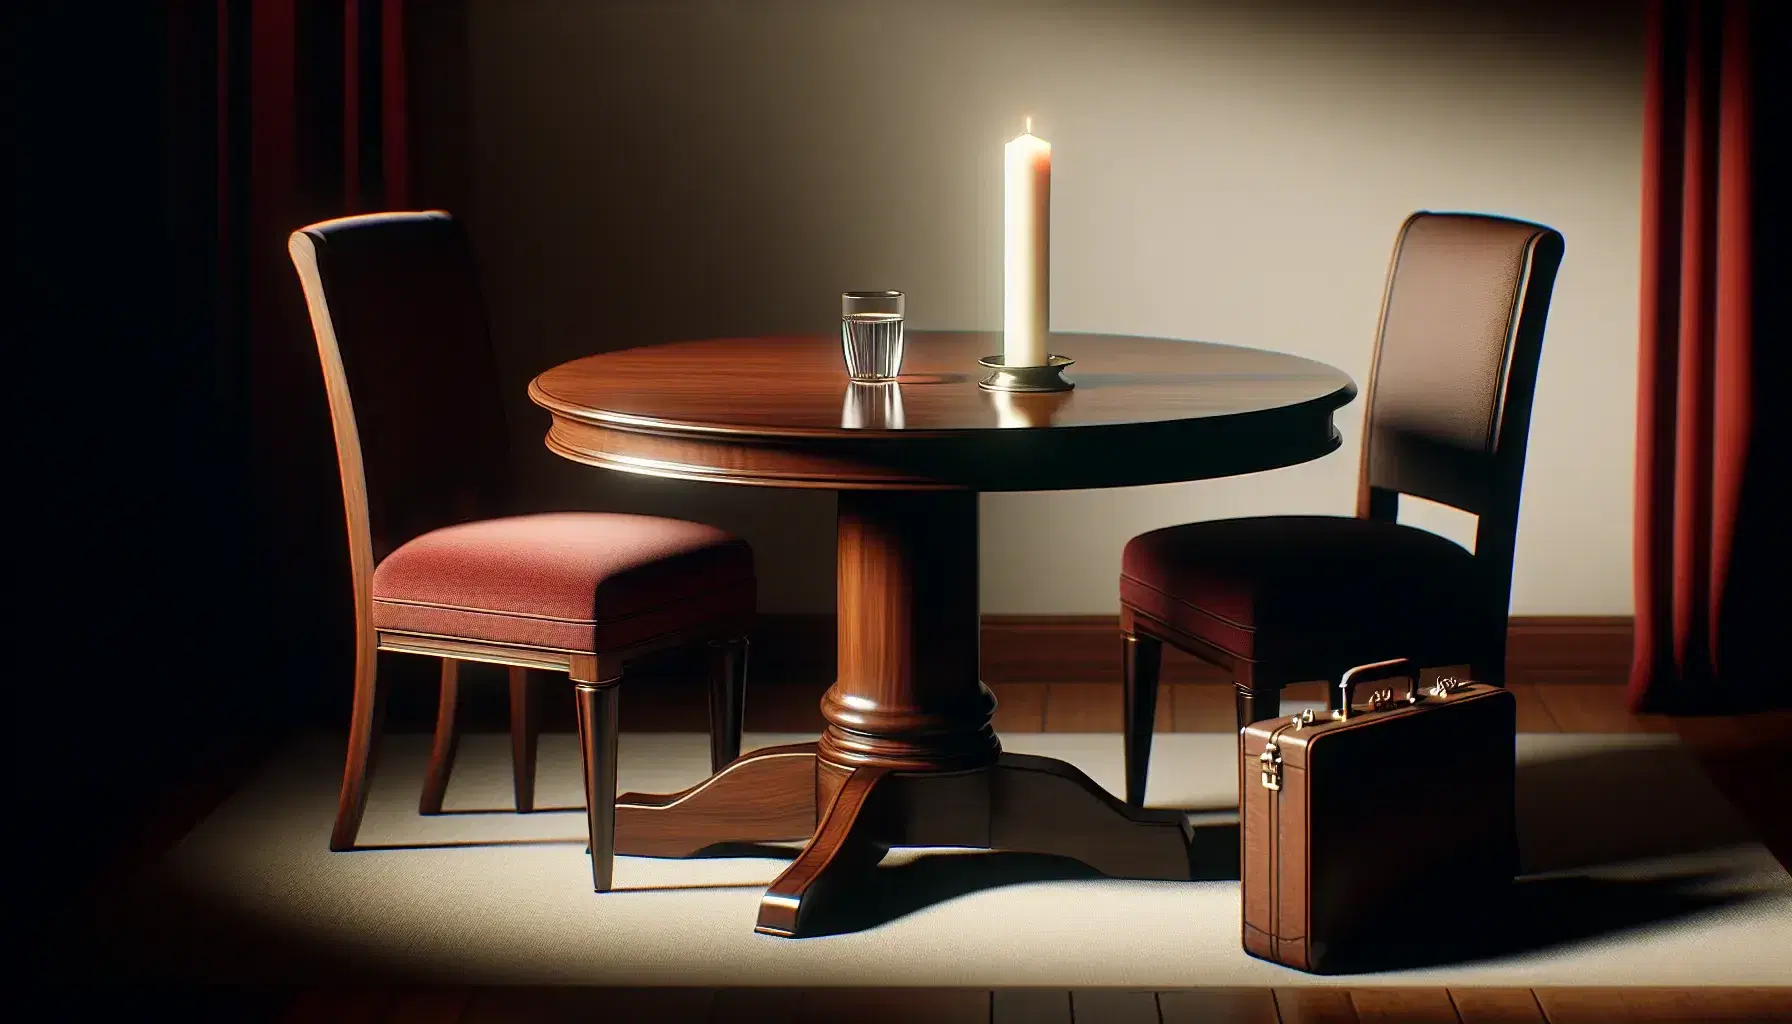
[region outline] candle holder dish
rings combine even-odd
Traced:
[[[978,384],[980,388],[992,391],[1015,392],[1059,392],[1071,390],[1075,384],[1062,378],[1063,370],[1075,362],[1071,358],[1048,354],[1045,366],[1007,366],[1001,354],[979,358],[979,364],[993,372]]]

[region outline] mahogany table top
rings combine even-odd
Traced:
[[[1339,446],[1331,414],[1356,396],[1356,386],[1346,374],[1323,363],[1287,354],[1203,342],[1092,334],[1053,333],[1049,350],[1076,360],[1064,375],[1076,388],[1052,394],[991,393],[976,386],[986,373],[976,360],[1001,351],[1000,332],[914,332],[908,334],[901,376],[895,384],[855,385],[847,380],[838,337],[821,335],[695,340],[628,348],[573,360],[540,374],[528,388],[531,399],[554,415],[547,445],[568,458],[623,471],[744,484],[855,489],[1038,490],[1131,485],[1216,477],[1289,465],[1321,456]]]

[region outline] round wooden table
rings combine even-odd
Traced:
[[[977,492],[1130,486],[1236,475],[1312,461],[1340,446],[1332,414],[1357,393],[1349,376],[1325,364],[1284,354],[1198,342],[1087,334],[1053,334],[1049,351],[1072,358],[1070,392],[1023,394],[984,392],[978,358],[1002,351],[1000,333],[910,332],[898,382],[860,386],[847,381],[837,336],[718,339],[638,347],[574,360],[541,374],[529,386],[530,399],[553,414],[547,447],[573,461],[626,472],[733,484],[838,490],[838,676],[821,703],[827,727],[817,742],[751,751],[692,789],[667,795],[623,794],[615,810],[617,854],[683,857],[720,843],[809,842],[763,895],[756,930],[781,937],[811,933],[833,893],[848,892],[891,846],[987,848],[1068,856],[1115,878],[1190,879],[1187,817],[1169,810],[1131,810],[1068,762],[1004,752],[990,722],[996,699],[979,678]]]

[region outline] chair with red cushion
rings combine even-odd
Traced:
[[[715,527],[661,517],[585,512],[508,514],[506,441],[497,370],[468,241],[458,222],[444,212],[371,214],[313,224],[294,233],[288,246],[307,300],[326,384],[346,509],[358,642],[351,734],[331,850],[352,849],[362,819],[385,695],[376,668],[378,651],[406,652],[443,658],[437,725],[420,811],[438,814],[455,755],[459,662],[508,665],[517,810],[532,810],[537,733],[526,673],[529,668],[569,673],[576,694],[595,889],[606,892],[612,884],[618,688],[626,662],[677,645],[710,645],[711,768],[719,769],[739,755],[748,629],[755,611],[753,554],[745,542]]]
[[[1565,245],[1559,233],[1540,225],[1492,216],[1419,212],[1399,232],[1386,285],[1368,393],[1356,517],[1272,516],[1200,522],[1164,528],[1135,537],[1125,546],[1120,584],[1124,666],[1126,788],[1128,804],[1142,807],[1163,642],[1230,671],[1236,687],[1238,727],[1278,715],[1281,687],[1306,680],[1336,680],[1352,666],[1403,656],[1423,665],[1470,664],[1474,679],[1502,684],[1515,535],[1533,392],[1550,299]],[[1452,506],[1477,515],[1474,554],[1444,538],[1394,521],[1402,492]]]

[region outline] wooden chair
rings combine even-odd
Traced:
[[[1430,666],[1469,663],[1474,679],[1502,685],[1515,535],[1534,385],[1550,299],[1565,245],[1559,233],[1540,225],[1492,216],[1419,212],[1399,230],[1385,290],[1368,392],[1356,517],[1270,516],[1201,522],[1160,529],[1133,538],[1125,547],[1120,581],[1127,802],[1143,806],[1163,643],[1229,670],[1235,685],[1238,726],[1278,716],[1281,687],[1303,680],[1336,680],[1351,666],[1403,656]],[[1435,534],[1395,523],[1402,492],[1443,503],[1477,515],[1474,554]]]
[[[618,688],[626,662],[672,645],[710,644],[711,764],[716,770],[739,756],[748,631],[755,608],[752,550],[741,540],[711,526],[658,517],[582,512],[505,515],[506,439],[495,363],[469,245],[460,225],[445,212],[360,215],[311,225],[291,234],[288,247],[306,296],[324,375],[344,496],[358,638],[351,734],[331,850],[352,849],[362,819],[386,695],[375,666],[380,650],[442,658],[438,718],[420,811],[439,814],[455,755],[459,662],[508,665],[517,810],[532,810],[537,734],[526,674],[530,668],[567,672],[575,690],[586,790],[594,888],[606,892],[612,884]]]

